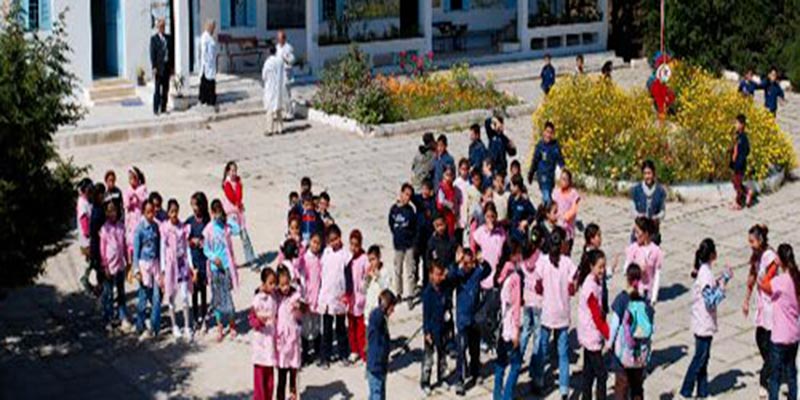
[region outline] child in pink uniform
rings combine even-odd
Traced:
[[[323,316],[323,338],[321,348],[321,356],[324,367],[333,360],[334,322],[335,324],[335,336],[338,345],[337,354],[340,360],[347,361],[348,353],[347,330],[345,324],[347,310],[346,297],[346,286],[345,269],[351,257],[350,252],[343,247],[340,228],[334,224],[328,230],[328,245],[323,253],[321,261],[322,270],[320,291],[318,297],[318,312]]]
[[[473,238],[476,245],[480,247],[484,260],[489,263],[492,269],[492,274],[481,282],[481,286],[482,290],[491,290],[494,286],[494,281],[495,272],[498,266],[503,246],[507,237],[505,229],[497,224],[498,214],[494,203],[490,202],[484,206],[484,212],[485,223],[476,229],[473,233]],[[477,253],[478,248],[473,246],[473,253]]]
[[[300,292],[291,285],[291,274],[285,266],[279,266],[278,271],[278,301],[276,335],[276,346],[278,371],[277,400],[286,400],[286,388],[288,380],[290,399],[299,399],[298,395],[297,378],[298,371],[301,366],[301,346],[302,316],[304,309]]]
[[[575,223],[581,198],[578,192],[573,185],[572,173],[568,169],[563,169],[559,181],[559,186],[552,194],[552,201],[557,204],[557,215],[558,225],[565,229],[567,235],[568,253],[570,255],[574,244],[575,234]]]
[[[750,268],[745,299],[742,309],[745,316],[749,316],[750,300],[754,287],[757,291],[755,320],[756,328],[756,340],[763,363],[759,378],[760,387],[760,397],[766,397],[768,390],[772,364],[770,360],[770,348],[769,344],[773,325],[773,309],[771,296],[763,290],[763,285],[768,285],[777,272],[777,256],[768,243],[768,228],[764,225],[755,225],[748,231],[748,239],[752,252],[750,260]]]
[[[347,267],[346,271],[349,271],[349,282],[347,282],[348,312],[347,316],[348,334],[350,349],[350,361],[355,362],[359,360],[366,361],[365,351],[366,343],[365,332],[364,313],[366,302],[366,291],[365,282],[368,260],[367,254],[364,251],[362,245],[363,238],[360,230],[353,230],[350,235],[350,251],[352,255]]]
[[[321,319],[318,308],[318,298],[320,290],[321,278],[321,265],[322,239],[320,233],[313,233],[309,241],[309,245],[300,258],[300,270],[304,278],[303,293],[303,300],[309,310],[303,315],[303,354],[305,363],[310,361],[312,352],[318,359],[320,355]]]
[[[709,396],[708,387],[708,375],[707,370],[712,339],[717,330],[717,307],[724,298],[725,285],[731,276],[728,270],[721,279],[715,278],[711,270],[713,264],[717,258],[715,243],[710,238],[706,238],[700,244],[695,254],[695,261],[692,274],[695,280],[692,290],[693,299],[692,310],[691,327],[695,337],[695,354],[689,366],[680,391],[681,396],[691,399],[696,385],[697,389],[697,398],[705,398]]]
[[[575,294],[575,276],[577,268],[569,257],[563,256],[567,249],[566,240],[566,233],[562,227],[555,227],[550,234],[550,253],[538,259],[534,276],[537,291],[543,296],[541,340],[546,346],[552,334],[557,343],[559,366],[559,391],[564,398],[568,393],[569,385],[569,360],[568,355],[569,349],[568,332],[570,325],[570,297]],[[534,391],[540,393],[544,389],[536,383],[542,382],[543,373],[544,353],[534,356]]]
[[[577,332],[579,342],[584,349],[584,364],[582,378],[582,399],[589,400],[593,398],[592,394],[593,384],[596,380],[596,399],[601,400],[606,399],[606,391],[607,371],[602,353],[604,344],[609,338],[609,327],[605,319],[601,304],[602,292],[601,282],[605,279],[605,270],[606,262],[604,253],[600,250],[590,250],[583,259],[579,269],[578,283],[580,287],[578,311],[578,321]]]
[[[148,199],[148,191],[145,182],[145,175],[136,167],[131,167],[128,172],[130,186],[124,193],[126,238],[130,258],[133,251],[133,236],[142,218],[142,214],[145,201]]]
[[[78,244],[83,255],[88,258],[90,241],[90,220],[92,207],[90,197],[91,196],[92,182],[89,178],[85,178],[78,184],[78,197],[76,207],[76,225],[78,228]]]
[[[513,395],[521,367],[522,357],[520,350],[520,340],[522,317],[523,289],[522,276],[522,254],[521,245],[512,241],[509,260],[503,267],[498,279],[501,284],[500,298],[501,306],[501,335],[497,345],[497,359],[495,363],[495,383],[493,394],[493,400],[513,400]],[[504,383],[504,376],[506,367],[510,367],[508,377]]]
[[[193,269],[189,249],[189,239],[190,227],[182,223],[179,218],[179,205],[175,199],[169,199],[167,208],[168,220],[160,225],[161,253],[160,259],[161,274],[163,281],[164,295],[167,300],[172,326],[173,337],[181,338],[181,330],[178,324],[175,314],[176,303],[181,302],[184,322],[183,333],[187,341],[192,338],[191,320],[189,315],[191,297]]]
[[[275,340],[278,305],[274,291],[277,279],[275,272],[268,267],[261,270],[261,285],[256,292],[249,317],[249,321],[252,329],[251,345],[253,354],[252,359],[254,366],[254,385],[253,400],[271,400],[274,386],[274,368],[276,364],[276,353]]]
[[[115,202],[108,202],[106,206],[106,221],[100,230],[100,255],[101,265],[107,277],[103,281],[103,288],[102,299],[104,320],[111,322],[115,310],[118,314],[123,330],[130,329],[125,302],[125,287],[126,269],[128,265],[127,248],[125,237],[125,229],[120,217],[120,213]],[[117,310],[113,309],[113,292],[115,288],[117,292],[116,301]]]
[[[660,275],[664,257],[662,252],[658,245],[651,240],[656,228],[653,220],[643,217],[637,217],[635,221],[635,234],[636,240],[630,244],[626,250],[625,267],[635,263],[642,268],[642,278],[639,290],[642,295],[648,299],[652,306],[657,302],[660,283]]]

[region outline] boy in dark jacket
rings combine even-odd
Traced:
[[[746,122],[746,118],[743,114],[739,114],[736,119],[735,127],[736,137],[731,156],[730,167],[733,170],[732,183],[736,192],[736,196],[733,206],[736,209],[741,209],[742,207],[749,206],[751,202],[751,192],[744,187],[743,182],[747,166],[747,160],[750,150],[750,146],[748,137],[745,131]]]
[[[515,145],[508,136],[505,135],[504,128],[504,120],[500,115],[486,120],[486,131],[489,138],[488,151],[488,156],[492,163],[492,172],[502,171],[507,172],[507,156],[513,157],[518,153]]]
[[[551,58],[550,54],[544,54],[544,60],[545,64],[542,68],[540,75],[541,81],[541,88],[545,94],[545,95],[549,94],[550,89],[554,86],[556,79],[556,73],[555,69],[551,63]]]
[[[382,400],[386,398],[386,378],[388,371],[388,361],[390,350],[390,338],[387,319],[390,317],[394,310],[396,299],[394,295],[390,290],[386,289],[379,295],[379,305],[370,313],[367,334],[367,377],[369,389],[368,400]]]
[[[419,194],[415,194],[412,201],[416,210],[417,220],[416,229],[417,229],[415,241],[415,257],[417,264],[421,261],[423,262],[422,270],[425,275],[428,270],[427,245],[433,231],[433,219],[436,212],[436,204],[433,185],[430,180],[423,181],[421,192]],[[413,296],[413,289],[408,293],[408,297]],[[423,274],[423,279],[427,281],[427,277]]]
[[[417,232],[417,215],[410,203],[413,193],[413,187],[408,183],[404,183],[401,188],[397,203],[392,206],[389,213],[388,222],[393,238],[393,244],[395,252],[394,261],[394,289],[398,296],[402,298],[404,294],[409,296],[413,295],[415,282],[414,280],[416,265],[414,254],[415,237]]]
[[[449,268],[447,279],[455,285],[457,293],[456,298],[456,320],[458,353],[457,357],[456,380],[456,394],[463,396],[465,392],[464,385],[467,377],[474,379],[480,377],[480,330],[475,321],[474,317],[479,307],[480,282],[491,274],[491,266],[483,260],[479,249],[475,257],[470,249],[464,249],[457,252],[457,264]],[[467,351],[469,359],[469,370],[467,370]]]
[[[763,89],[765,93],[764,95],[765,107],[775,116],[778,108],[779,98],[782,104],[785,103],[785,97],[783,89],[782,89],[778,80],[778,72],[776,67],[772,67],[767,77],[758,88]]]
[[[528,174],[528,182],[532,183],[535,175],[542,195],[543,203],[549,203],[551,200],[552,191],[555,184],[555,174],[557,166],[563,168],[564,162],[558,142],[554,139],[555,129],[553,123],[548,121],[545,125],[541,140],[536,144],[533,161]]]
[[[470,169],[481,169],[483,161],[487,156],[487,149],[481,139],[481,129],[479,124],[473,124],[470,128],[470,143],[468,152],[469,156]]]
[[[447,366],[446,362],[445,341],[445,314],[447,309],[446,292],[442,286],[445,276],[445,267],[439,259],[432,261],[429,279],[429,283],[425,288],[422,295],[423,313],[424,357],[422,366],[421,387],[427,396],[431,393],[431,372],[435,355],[437,366],[437,379],[446,390],[448,386],[445,380]]]
[[[302,211],[300,215],[301,220],[300,231],[303,245],[307,245],[313,233],[323,233],[324,225],[320,216],[316,209],[313,197],[307,194],[302,199]]]

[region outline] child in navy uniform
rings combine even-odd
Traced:
[[[426,395],[431,395],[431,371],[434,361],[434,356],[436,357],[437,373],[437,379],[446,390],[448,386],[445,380],[447,367],[445,345],[445,314],[447,307],[446,292],[442,286],[445,278],[445,268],[440,260],[432,260],[428,284],[422,292],[423,314],[424,356],[422,367],[421,386]]]
[[[386,289],[379,296],[379,306],[374,309],[370,314],[367,335],[367,370],[366,372],[369,390],[368,400],[384,400],[386,397],[386,378],[388,371],[388,361],[390,350],[390,338],[387,319],[390,317],[394,310],[396,299],[394,295],[390,290]]]
[[[556,79],[556,73],[555,69],[551,63],[551,58],[550,54],[544,54],[544,60],[545,64],[542,68],[540,75],[541,81],[541,88],[545,95],[549,94],[550,90],[554,86]]]
[[[732,206],[735,209],[740,209],[745,206],[749,207],[751,202],[752,196],[751,191],[746,188],[743,183],[744,178],[747,167],[747,160],[750,150],[750,146],[748,137],[745,131],[746,122],[746,118],[743,114],[739,114],[736,118],[736,138],[731,152],[730,167],[733,170],[732,183],[736,192],[735,200]]]
[[[555,128],[553,122],[547,121],[542,135],[542,139],[536,144],[533,160],[528,175],[528,182],[532,183],[535,175],[542,195],[543,204],[551,202],[552,191],[555,184],[555,177],[556,167],[564,167],[564,161],[558,141],[554,138]]]

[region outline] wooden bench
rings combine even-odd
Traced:
[[[257,64],[261,64],[262,57],[267,51],[270,45],[270,41],[260,41],[255,37],[236,37],[226,34],[220,34],[218,37],[218,43],[220,47],[217,57],[223,56],[227,57],[231,72],[235,72],[235,58],[257,56]]]

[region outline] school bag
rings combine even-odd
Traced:
[[[630,300],[624,312],[621,320],[619,330],[614,345],[614,351],[617,358],[624,368],[645,368],[648,364],[651,353],[651,342],[653,331],[653,327],[650,310],[648,310],[647,305],[644,300]]]

